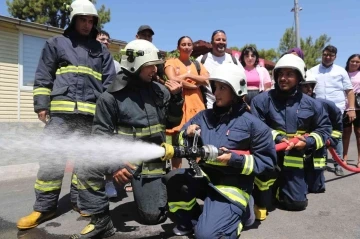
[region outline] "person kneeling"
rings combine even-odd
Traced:
[[[191,141],[195,133],[200,131],[200,138],[203,145],[212,145],[226,152],[215,159],[198,162],[205,176],[201,178],[192,177],[191,169],[182,169],[174,170],[164,177],[168,194],[169,211],[175,215],[177,225],[173,230],[176,235],[184,235],[194,233],[197,239],[218,238],[222,237],[229,238],[238,238],[243,227],[252,224],[255,219],[253,212],[253,201],[251,195],[254,182],[254,176],[262,172],[275,170],[276,158],[276,152],[270,129],[257,118],[249,113],[242,97],[247,93],[245,73],[234,64],[223,64],[216,69],[209,80],[214,82],[216,100],[212,109],[205,110],[200,112],[184,125],[180,133],[179,142],[181,146],[183,140],[186,144]],[[228,150],[249,150],[250,154],[237,154]],[[202,213],[196,198],[204,199],[204,205]]]
[[[91,134],[107,137],[119,137],[120,139],[139,140],[160,145],[165,141],[165,129],[174,127],[181,122],[183,101],[182,95],[182,85],[175,81],[168,81],[163,85],[151,80],[156,71],[156,64],[162,63],[158,49],[150,42],[143,40],[134,40],[126,45],[120,64],[122,71],[109,87],[107,91],[102,94],[97,101],[96,110]],[[124,184],[130,181],[133,187],[135,202],[141,219],[144,224],[157,224],[166,220],[166,211],[167,199],[166,188],[162,181],[162,177],[167,171],[165,163],[160,158],[140,163],[136,166],[104,161],[94,164],[85,161],[78,173],[79,196],[77,205],[84,211],[92,215],[91,221],[81,233],[81,238],[108,237],[115,233],[109,211],[109,201],[105,192],[104,175],[113,174],[117,181]],[[133,170],[139,171],[139,176],[133,177]],[[120,142],[118,147],[122,147]]]

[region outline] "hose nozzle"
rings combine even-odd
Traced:
[[[164,161],[172,159],[174,156],[174,147],[171,145],[166,143],[162,143],[161,146],[162,147],[165,149],[165,152],[163,157],[161,157],[161,160]]]
[[[199,157],[204,160],[208,160],[213,161],[220,155],[224,153],[223,151],[216,148],[215,146],[211,145],[205,145],[201,147],[191,147],[175,146],[175,147],[171,145],[166,143],[162,143],[161,145],[165,150],[164,156],[160,158],[163,161],[169,160],[174,157],[177,158],[195,158]]]

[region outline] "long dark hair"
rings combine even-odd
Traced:
[[[240,58],[240,62],[244,68],[246,66],[245,59],[244,61],[245,56],[249,54],[251,52],[255,55],[256,59],[254,64],[255,68],[259,63],[259,54],[257,50],[253,47],[249,46],[250,47],[246,47],[242,50]]]
[[[358,57],[360,60],[360,54],[355,54],[351,55],[348,59],[346,63],[346,67],[345,68],[348,73],[349,70],[349,66],[350,62],[353,58]],[[360,65],[358,69],[359,71],[360,69]]]
[[[181,41],[185,38],[191,39],[190,40],[192,43],[193,45],[193,39],[192,41],[191,37],[187,36],[183,36],[181,37],[180,37],[177,43],[178,48],[179,47],[181,43]]]

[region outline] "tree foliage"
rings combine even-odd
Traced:
[[[167,52],[166,59],[174,58],[178,58],[180,55],[179,50],[174,50],[176,51]]]
[[[304,61],[305,61],[307,67],[310,68],[320,63],[321,59],[322,51],[326,44],[330,42],[331,38],[326,35],[327,34],[322,34],[314,41],[312,37],[310,36],[300,39],[300,45],[305,57]],[[296,47],[296,42],[295,33],[293,28],[286,29],[284,34],[280,41],[278,52],[280,55],[286,52],[292,48]]]
[[[60,28],[65,28],[69,23],[69,13],[66,9],[66,5],[70,5],[72,0],[6,0],[7,5],[9,14],[13,17],[32,22],[34,22]],[[99,21],[98,27],[102,28],[104,24],[110,21],[110,9],[106,9],[105,5],[100,5],[102,6],[98,9]],[[96,0],[91,1],[96,5]]]
[[[240,48],[236,47],[230,47],[230,49],[235,50],[240,52],[246,47],[254,47],[258,51],[260,58],[262,58],[271,61],[276,61],[278,57],[278,54],[276,50],[272,48],[268,49],[258,49],[256,45],[257,44],[247,44]]]
[[[179,50],[173,50],[175,51],[167,52],[165,59],[166,60],[172,58],[179,58],[180,54]],[[190,56],[190,60],[193,60],[191,61],[197,60],[192,56]]]
[[[280,41],[279,46],[277,50],[273,48],[267,49],[258,49],[255,44],[247,44],[240,48],[236,47],[230,47],[230,49],[238,51],[242,51],[246,47],[252,46],[256,48],[261,58],[275,62],[277,61],[280,56],[296,46],[296,40],[295,33],[293,28],[287,28],[284,33]],[[321,34],[318,38],[314,40],[311,36],[305,38],[301,38],[300,41],[301,49],[303,50],[305,58],[304,60],[308,68],[310,68],[320,63],[321,59],[322,51],[326,44],[330,42],[331,38],[325,34]]]

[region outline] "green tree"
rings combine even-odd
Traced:
[[[260,58],[261,58],[274,62],[276,62],[278,58],[278,54],[277,51],[273,48],[271,48],[267,50],[265,49],[259,49],[258,51]]]
[[[267,49],[258,49],[256,45],[257,44],[245,44],[244,46],[240,48],[236,47],[230,47],[231,50],[241,51],[246,47],[254,47],[258,51],[260,58],[262,58],[271,61],[276,61],[278,59],[278,55],[277,51],[273,48]]]
[[[167,52],[166,54],[165,61],[166,59],[175,58],[179,58],[180,55],[179,50],[173,50],[175,51]],[[193,60],[197,60],[192,56],[190,56],[190,60],[195,61]]]
[[[326,35],[327,34],[322,34],[314,41],[312,37],[310,36],[300,39],[300,46],[304,53],[306,66],[310,68],[320,63],[321,61],[321,57],[323,48],[330,42],[331,38]],[[278,50],[278,54],[281,55],[289,50],[294,47],[296,47],[295,33],[293,28],[286,29],[284,34],[280,41]]]
[[[177,50],[173,50],[175,51],[167,52],[166,57],[166,59],[174,58],[178,58],[180,55],[179,51]]]
[[[293,28],[287,28],[284,33],[280,41],[278,49],[278,53],[281,55],[288,51],[290,49],[296,47],[296,41],[295,37],[294,30]]]
[[[229,47],[229,49],[241,52],[242,49],[241,49],[237,47]]]
[[[32,22],[49,25],[55,27],[61,28],[65,28],[69,23],[69,13],[67,9],[66,10],[66,5],[71,4],[71,0],[6,0],[7,5],[9,14],[13,17]],[[110,9],[106,9],[105,5],[100,5],[102,6],[98,9],[99,21],[98,27],[102,28],[104,24],[110,21]],[[96,0],[91,1],[96,5]]]

